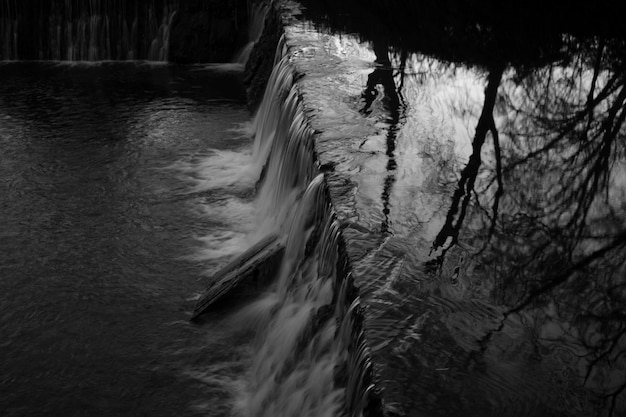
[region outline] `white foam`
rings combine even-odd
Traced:
[[[214,150],[210,156],[203,158],[194,164],[180,165],[178,166],[189,175],[195,184],[191,191],[196,192],[220,189],[239,189],[253,187],[258,177],[258,173],[252,163],[252,156],[249,150],[240,151],[220,150]]]
[[[225,393],[226,398],[222,401],[216,401],[214,397],[207,401],[201,401],[192,405],[192,408],[199,412],[206,413],[213,415],[218,411],[217,415],[227,415],[234,405],[236,393],[243,389],[241,381],[235,376],[241,373],[242,361],[223,362],[214,364],[201,371],[192,371],[184,372],[187,376],[199,381],[206,385],[208,392],[223,398]]]
[[[221,200],[204,204],[201,208],[202,215],[213,222],[218,222],[222,226],[212,228],[208,234],[196,238],[202,242],[202,248],[192,255],[191,260],[202,261],[214,260],[235,255],[241,253],[254,243],[250,233],[254,227],[254,208],[253,203],[231,196]]]
[[[239,139],[247,137],[248,138],[253,138],[254,136],[254,127],[252,121],[247,121],[245,122],[239,123],[233,128],[229,129],[230,132],[236,133],[239,135],[238,138]]]
[[[258,299],[241,309],[232,319],[232,323],[234,328],[258,331],[262,330],[268,323],[275,308],[279,306],[281,300],[276,292],[268,292]]]
[[[229,230],[241,232],[249,232],[254,228],[253,219],[255,209],[253,202],[244,200],[233,196],[230,196],[217,201],[208,203],[201,206],[202,214],[214,221],[225,224]]]
[[[231,63],[216,63],[204,64],[196,66],[191,71],[202,71],[225,72],[242,72],[244,69],[244,63],[238,62]]]
[[[213,260],[228,256],[232,256],[241,253],[249,246],[247,236],[246,234],[225,230],[217,230],[204,237],[200,237],[199,240],[203,242],[203,246],[193,257],[194,260],[200,261]]]

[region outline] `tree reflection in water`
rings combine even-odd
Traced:
[[[334,29],[357,33],[375,45],[389,45],[394,51],[409,51],[436,58],[441,67],[423,62],[424,71],[441,74],[454,65],[473,68],[485,74],[484,100],[480,109],[452,108],[462,118],[467,111],[475,117],[471,154],[455,183],[443,226],[432,242],[433,260],[426,262],[426,269],[436,275],[454,269],[469,285],[480,282],[480,289],[470,297],[502,308],[503,318],[497,328],[487,332],[479,342],[481,349],[475,356],[496,358],[507,350],[508,337],[523,328],[521,339],[528,341],[530,354],[542,359],[544,366],[560,370],[557,383],[577,392],[582,388],[592,396],[580,395],[577,410],[602,409],[598,415],[618,416],[626,411],[626,135],[626,36],[613,15],[616,6],[604,1],[601,7],[571,7],[561,1],[496,7],[494,2],[393,2],[382,7],[381,2],[344,0],[332,2],[303,0],[312,13],[308,17]],[[393,79],[380,70],[372,72],[364,93],[366,111],[369,107],[367,94],[378,83],[388,95],[387,104],[392,115],[397,96],[402,97],[402,82],[395,84]],[[397,124],[400,119],[392,116],[390,122]],[[388,145],[393,157],[393,140]],[[405,52],[400,67],[407,61]]]
[[[535,334],[535,349],[546,350],[565,345],[578,359],[572,363],[573,370],[583,378],[583,385],[608,402],[608,410],[612,414],[616,408],[618,398],[626,388],[626,210],[624,166],[626,103],[626,82],[623,62],[616,58],[619,52],[599,40],[580,45],[571,44],[567,61],[524,72],[512,70],[503,78],[494,112],[499,122],[490,135],[494,144],[491,161],[485,164],[475,187],[461,189],[478,178],[478,169],[464,169],[455,197],[463,189],[464,201],[454,201],[448,215],[467,210],[467,199],[474,195],[474,222],[467,234],[472,236],[475,262],[490,270],[487,274],[494,280],[494,303],[509,306],[505,315],[518,314]],[[453,243],[463,219],[460,215],[451,233],[448,222],[435,241],[435,248],[444,246],[444,238],[453,237],[443,249],[442,256]],[[478,127],[472,156],[480,153],[483,144]],[[502,142],[502,153],[498,149],[498,136]]]
[[[381,225],[381,233],[389,233],[390,196],[392,187],[395,182],[395,172],[397,165],[395,158],[395,150],[398,130],[403,118],[406,107],[402,94],[402,85],[405,74],[405,67],[408,53],[404,52],[400,55],[400,65],[396,73],[399,79],[397,88],[394,76],[395,72],[389,57],[389,48],[387,44],[375,43],[374,50],[376,57],[376,67],[368,76],[366,87],[362,93],[363,107],[359,110],[362,115],[370,115],[372,111],[372,106],[378,95],[378,86],[382,86],[382,105],[385,115],[382,120],[386,127],[386,155],[388,159],[386,166],[387,173],[382,194],[384,220]]]
[[[609,416],[618,409],[618,398],[626,389],[626,175],[625,166],[626,72],[617,52],[602,42],[570,45],[568,60],[525,71],[509,68],[503,76],[502,66],[489,69],[484,102],[472,145],[472,153],[460,177],[443,227],[433,243],[433,250],[439,250],[436,265],[444,266],[446,253],[458,244],[457,252],[465,252],[480,269],[480,279],[493,283],[492,303],[507,306],[501,326],[483,338],[482,345],[485,349],[490,339],[507,325],[506,319],[515,313],[524,324],[538,353],[564,349],[577,358],[562,364],[582,379],[582,385],[607,402]]]

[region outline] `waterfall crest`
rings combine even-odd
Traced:
[[[257,199],[259,221],[266,231],[281,234],[286,250],[282,264],[273,285],[267,293],[241,313],[242,321],[253,322],[256,333],[251,367],[236,405],[236,412],[242,416],[312,416],[363,415],[373,389],[370,376],[369,350],[366,345],[361,327],[359,300],[354,294],[345,256],[341,254],[340,228],[330,203],[324,175],[319,173],[314,153],[314,133],[305,114],[289,58],[288,48],[283,37],[278,45],[273,68],[262,102],[254,122],[255,139],[254,156],[263,180]]]

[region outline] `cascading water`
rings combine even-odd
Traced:
[[[240,64],[244,64],[246,63],[255,44],[258,40],[263,32],[265,17],[269,8],[264,2],[256,2],[248,1],[248,8],[249,23],[248,32],[248,41],[244,47],[236,54],[233,61]]]
[[[344,414],[359,417],[367,406],[372,388],[368,352],[360,326],[359,303],[350,287],[345,258],[340,255],[340,238],[339,227],[329,203],[324,176],[316,169],[314,159],[314,134],[304,114],[285,42],[282,38],[277,49],[274,68],[267,86],[264,98],[254,123],[255,135],[254,154],[257,166],[264,166],[263,184],[257,198],[259,222],[264,224],[265,233],[280,233],[287,249],[272,288],[261,298],[244,309],[241,315],[241,323],[253,323],[256,332],[251,366],[236,404],[236,412],[243,416],[334,416]]]
[[[145,59],[153,61],[167,61],[169,53],[169,39],[171,24],[179,4],[179,0],[151,1],[128,0],[55,0],[42,4],[27,0],[1,0],[0,17],[0,60],[18,60],[27,59],[77,61],[132,60]]]
[[[169,56],[169,45],[170,31],[173,19],[176,14],[176,10],[171,11],[167,10],[163,14],[161,22],[156,31],[156,35],[152,40],[148,56],[148,60],[157,61],[167,61]],[[157,22],[157,18],[154,9],[150,9],[151,18],[150,22]]]
[[[2,39],[0,53],[1,53],[0,58],[5,59],[15,59],[17,48],[18,19],[17,16],[17,6],[16,2],[4,1],[1,3],[2,7],[0,10],[0,39]]]

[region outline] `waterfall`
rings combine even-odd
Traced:
[[[263,182],[257,197],[259,223],[264,225],[266,233],[277,232],[282,236],[286,249],[281,266],[273,285],[266,294],[241,312],[241,323],[252,323],[256,334],[251,368],[244,382],[245,388],[237,399],[236,412],[244,417],[331,416],[343,415],[361,416],[367,408],[373,392],[369,354],[361,327],[362,317],[358,298],[354,294],[345,256],[342,252],[340,230],[331,206],[323,174],[319,174],[314,155],[314,134],[303,109],[285,41],[281,39],[277,48],[273,71],[267,85],[265,95],[254,122],[255,137],[254,154],[259,170],[263,171]]]
[[[18,2],[5,0],[1,2],[0,17],[0,38],[1,40],[0,59],[15,59],[17,52],[17,35],[19,27],[17,8]]]
[[[148,56],[148,60],[155,61],[167,61],[169,57],[169,45],[170,31],[172,24],[172,22],[176,14],[176,10],[168,11],[167,9],[163,14],[162,20],[151,43],[150,50]],[[156,16],[151,12],[152,21],[156,21]]]
[[[30,59],[76,61],[128,60],[145,59],[155,61],[167,61],[169,54],[169,39],[172,21],[179,6],[179,0],[152,0],[148,1],[132,0],[53,0],[43,3],[32,0],[0,0],[2,6],[0,10],[0,59],[7,60]]]
[[[249,23],[248,32],[248,40],[245,46],[235,54],[233,62],[241,64],[245,64],[246,63],[255,44],[262,34],[266,15],[268,11],[268,5],[262,2],[255,2],[248,0],[248,19]]]

